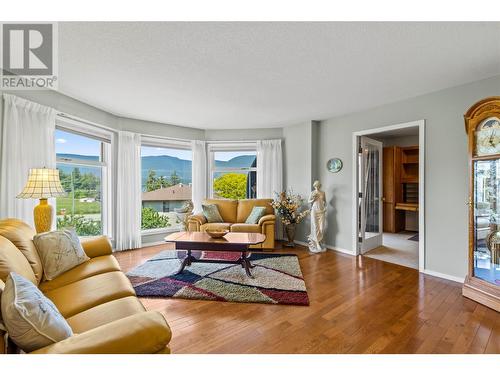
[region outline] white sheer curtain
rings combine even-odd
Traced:
[[[264,140],[260,141],[257,141],[257,198],[274,198],[275,193],[281,192],[283,188],[282,167],[282,153],[281,140]]]
[[[21,192],[27,180],[29,168],[55,168],[56,162],[54,134],[55,130],[55,121],[56,111],[52,108],[48,107],[8,94],[3,94],[4,107],[3,112],[3,122],[1,142],[0,187],[0,218],[15,217],[33,225],[33,208],[39,201],[32,199],[16,199],[17,195]]]
[[[192,164],[192,199],[194,206],[194,213],[200,213],[202,209],[201,206],[202,202],[207,196],[207,172],[208,164],[207,166],[206,141],[192,140],[192,153],[193,157]]]
[[[139,134],[120,130],[115,143],[116,177],[116,208],[115,213],[115,248],[119,251],[129,249],[141,248],[141,163],[140,154],[141,138]]]

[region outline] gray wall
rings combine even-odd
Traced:
[[[326,240],[327,244],[336,247],[351,250],[353,230],[352,225],[352,132],[417,120],[425,119],[425,217],[426,231],[425,246],[426,250],[425,269],[457,277],[464,277],[467,272],[467,247],[468,237],[467,208],[465,204],[467,197],[467,148],[463,117],[468,108],[477,101],[488,96],[500,95],[500,76],[386,105],[357,113],[322,121],[319,130],[318,153],[319,177],[324,186],[329,201],[328,214],[329,227]],[[344,163],[342,171],[333,175],[326,170],[325,164],[331,157],[340,157]]]
[[[316,152],[315,147],[318,123],[312,121],[306,122],[283,128],[284,148],[284,170],[283,172],[285,189],[292,189],[294,193],[300,194],[305,199],[303,210],[308,208],[307,200],[312,188],[312,183],[316,176],[314,171],[317,170],[316,165]],[[310,220],[309,215],[297,228],[296,235],[296,240],[305,241],[309,232]]]
[[[184,127],[167,124],[146,121],[120,117],[118,120],[118,129],[139,133],[150,135],[168,137],[181,139],[196,140],[203,140],[205,135],[204,130],[200,129]]]

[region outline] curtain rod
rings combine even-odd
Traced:
[[[116,132],[117,132],[117,130],[112,128],[111,127],[100,124],[85,120],[76,116],[70,115],[66,113],[62,112],[58,112],[57,115],[58,116],[65,118],[69,120],[76,121],[84,124],[93,126],[101,128],[109,131]]]
[[[240,140],[237,141],[233,140],[206,140],[206,143],[210,144],[225,143],[223,144],[230,143],[247,143],[245,144],[251,143],[255,143],[255,142],[263,140],[263,139],[256,139],[258,140],[248,140],[244,141]],[[282,141],[282,139],[281,138],[277,138],[275,139],[264,139],[265,140],[277,140]]]

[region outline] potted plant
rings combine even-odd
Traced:
[[[302,197],[298,194],[295,194],[291,191],[283,191],[278,194],[271,204],[276,211],[276,213],[285,227],[285,231],[288,241],[284,246],[290,247],[294,247],[294,241],[296,229],[296,225],[300,223],[305,218],[309,212],[309,210],[305,210],[301,211],[299,210],[302,205],[303,201]]]

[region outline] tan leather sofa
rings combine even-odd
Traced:
[[[272,199],[246,199],[240,200],[218,199],[205,199],[202,204],[216,204],[224,223],[208,223],[206,219],[202,214],[196,215],[192,215],[188,220],[188,231],[222,230],[228,230],[232,232],[262,233],[266,235],[266,242],[251,247],[256,248],[273,249],[275,237],[275,219],[274,210],[271,205]],[[244,224],[252,209],[257,206],[266,207],[266,214],[259,220],[258,224]]]
[[[9,273],[13,271],[34,282],[45,295],[52,300],[73,330],[74,335],[62,341],[37,350],[32,353],[43,354],[83,353],[90,354],[116,354],[169,353],[168,344],[171,338],[171,331],[162,314],[158,312],[147,312],[137,297],[131,283],[121,271],[118,263],[112,254],[112,249],[108,239],[104,236],[81,241],[82,245],[90,260],[72,269],[50,281],[44,281],[42,264],[32,240],[35,231],[28,224],[16,219],[0,219],[0,279],[5,281]],[[5,353],[4,337],[5,333],[0,330],[0,353]],[[11,343],[8,352],[15,352],[15,346]]]

